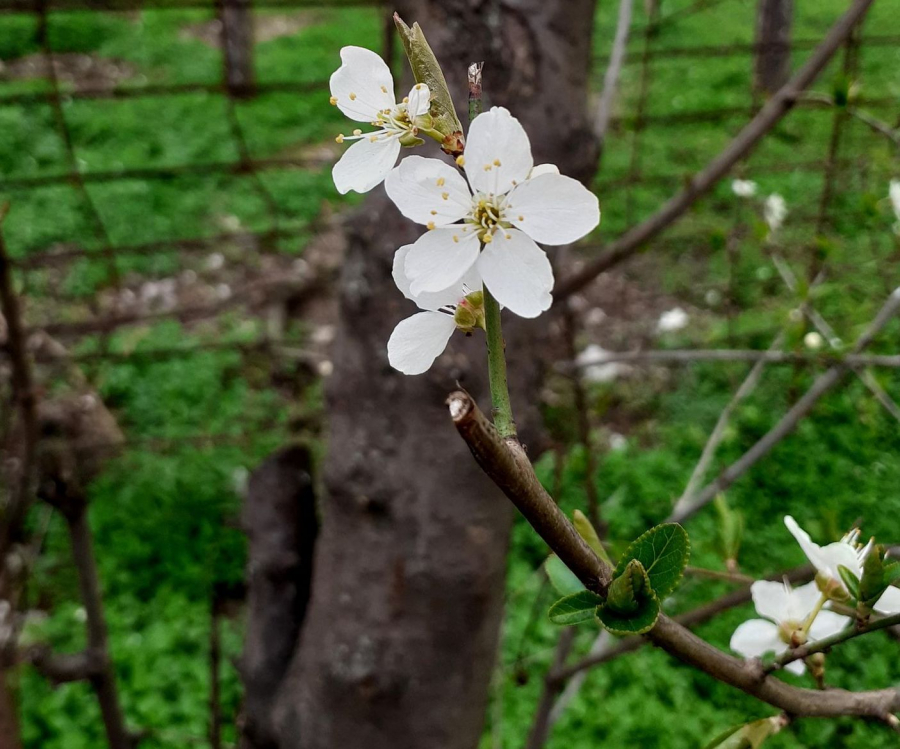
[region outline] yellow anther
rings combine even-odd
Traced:
[[[349,95],[349,97],[351,101],[356,100],[357,96],[355,93],[351,92]]]
[[[379,88],[381,88],[382,92],[386,94],[388,93],[388,89],[383,85]]]
[[[484,244],[488,244],[492,242],[493,240],[493,235],[490,233],[485,233],[485,234],[482,239],[482,240]]]
[[[355,136],[359,136],[363,133],[362,132],[360,129],[356,129],[353,131],[353,135]]]
[[[505,233],[504,236],[506,240],[508,240],[512,239],[512,235],[508,233]]]
[[[521,222],[525,220],[524,218],[525,217],[520,215],[520,216],[517,217],[517,220]]]
[[[492,170],[492,165],[490,164],[486,164],[484,167],[484,171],[487,172]]]
[[[443,192],[441,195],[442,199],[446,201],[447,200],[449,199],[449,193],[447,192]]]
[[[436,183],[439,187],[444,185],[445,183],[445,178],[441,177],[437,179]]]
[[[427,225],[427,229],[429,230],[433,230],[437,227],[433,221],[429,221]]]
[[[333,96],[331,96],[329,100],[331,105],[337,105],[338,101],[337,97]]]
[[[465,158],[462,154],[456,158],[456,162],[458,166],[463,167],[465,164]]]
[[[374,143],[375,142],[377,141],[377,136],[375,135],[373,135],[369,137],[369,141]]]
[[[421,83],[417,83],[414,88],[417,90],[421,90],[423,88],[423,84]]]
[[[517,185],[519,183],[515,180],[513,180],[511,181],[513,186]]]
[[[402,101],[403,103],[408,104],[409,102],[409,97],[404,97]]]
[[[430,213],[431,215],[435,216],[439,213],[435,210],[431,210]]]
[[[494,166],[500,167],[501,165],[501,163],[499,159],[495,159],[493,163]]]
[[[335,141],[340,144],[344,142],[344,138],[346,137],[342,134],[338,134],[340,135],[336,136]]]
[[[453,241],[456,243],[460,242],[459,241],[459,236],[457,235],[453,235]]]

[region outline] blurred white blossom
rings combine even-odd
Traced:
[[[748,180],[735,179],[732,183],[731,187],[734,194],[739,197],[746,198],[753,197],[757,191],[757,185],[754,181]]]
[[[823,338],[818,332],[810,331],[804,337],[804,343],[806,347],[813,350],[817,350],[821,348],[823,344]]]
[[[894,179],[890,181],[889,188],[889,199],[895,215],[896,221],[893,228],[896,234],[900,235],[900,179]]]
[[[596,344],[589,344],[576,358],[575,363],[581,369],[583,379],[588,382],[597,383],[611,382],[629,371],[628,366],[618,362],[605,362],[610,352]]]
[[[769,228],[771,233],[775,233],[781,227],[788,212],[785,199],[779,194],[773,193],[766,198],[764,206],[764,215],[765,221]]]
[[[689,316],[687,312],[679,306],[663,313],[660,317],[657,324],[657,331],[662,333],[678,331],[686,327],[689,321]]]

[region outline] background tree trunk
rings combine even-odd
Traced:
[[[422,229],[403,218],[378,187],[346,224],[349,243],[341,280],[341,314],[333,374],[329,385],[330,435],[326,474],[328,494],[315,555],[313,591],[299,646],[281,690],[276,714],[281,749],[406,749],[472,749],[481,734],[489,682],[495,659],[502,611],[506,553],[512,515],[509,505],[476,466],[449,423],[443,399],[459,380],[486,404],[483,336],[454,336],[449,351],[426,376],[407,377],[388,367],[385,344],[396,322],[414,311],[391,283],[391,262],[397,247],[415,240]],[[464,115],[466,66],[473,60],[484,60],[486,105],[509,105],[531,136],[536,163],[551,161],[569,174],[587,181],[596,169],[596,148],[588,121],[586,97],[594,0],[406,0],[397,9],[407,22],[420,22],[444,69]],[[516,325],[506,316],[507,339],[512,353],[513,399],[521,425],[529,420],[525,408],[537,400],[540,360],[538,353],[546,319]]]
[[[791,34],[793,14],[793,0],[759,0],[757,11],[755,73],[754,84],[757,91],[773,94],[786,83],[791,74]]]

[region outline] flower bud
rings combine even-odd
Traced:
[[[482,291],[477,291],[469,294],[458,303],[454,316],[454,320],[458,329],[467,334],[471,334],[475,328],[485,329],[484,297]]]
[[[822,594],[832,601],[843,602],[850,600],[850,596],[846,589],[840,582],[829,575],[820,571],[817,574],[815,580],[818,588]]]

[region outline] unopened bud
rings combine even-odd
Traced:
[[[815,579],[817,586],[821,593],[830,600],[840,602],[845,602],[849,600],[850,596],[843,584],[826,573],[818,572]]]

